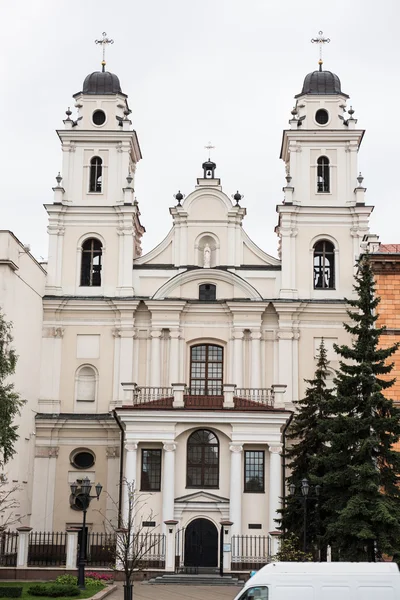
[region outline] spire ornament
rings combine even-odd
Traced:
[[[101,61],[102,67],[102,72],[104,72],[106,63],[105,58],[105,53],[106,45],[115,43],[113,39],[111,39],[107,38],[107,36],[106,31],[102,33],[103,38],[100,40],[95,40],[95,45],[101,44],[102,46],[102,63]]]
[[[213,143],[210,140],[208,143],[204,148],[208,150],[208,161],[211,161],[211,150],[215,149],[215,146],[211,144]]]
[[[318,33],[318,37],[314,38],[311,39],[311,43],[315,43],[319,44],[319,49],[320,57],[318,62],[319,66],[319,70],[322,71],[322,66],[323,62],[322,55],[322,51],[324,44],[330,43],[330,38],[325,38],[323,35],[323,31],[319,31]]]

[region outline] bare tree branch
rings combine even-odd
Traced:
[[[149,562],[149,557],[153,560],[163,560],[165,555],[165,538],[158,533],[154,533],[154,528],[143,527],[143,521],[154,521],[154,515],[151,510],[146,512],[147,499],[149,494],[137,494],[135,487],[135,482],[124,479],[126,503],[123,508],[120,521],[120,528],[115,523],[119,521],[115,517],[118,513],[118,503],[108,494],[115,509],[115,515],[108,516],[99,511],[103,516],[107,534],[113,532],[116,536],[117,541],[115,545],[113,556],[115,564],[114,569],[124,571],[126,584],[131,584],[134,572],[146,567]]]
[[[4,530],[14,524],[21,522],[22,517],[20,516],[16,517],[15,512],[20,506],[19,500],[14,495],[21,490],[21,486],[17,484],[11,484],[4,478],[0,480],[0,527]]]

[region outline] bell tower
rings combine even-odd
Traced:
[[[49,215],[49,247],[47,293],[56,295],[113,296],[133,296],[132,271],[133,260],[141,255],[141,238],[145,230],[140,221],[140,214],[134,188],[136,165],[142,157],[137,135],[133,129],[127,95],[123,93],[118,76],[105,69],[104,51],[105,45],[112,42],[103,35],[103,40],[98,40],[103,46],[102,70],[91,73],[84,80],[82,89],[74,95],[76,114],[68,108],[64,122],[64,129],[58,131],[63,155],[62,168],[54,188],[54,203],[44,205]]]
[[[283,202],[277,208],[279,219],[276,230],[279,236],[282,271],[281,298],[336,299],[351,296],[355,261],[358,257],[363,236],[368,232],[368,220],[373,207],[365,205],[363,179],[358,169],[358,153],[365,131],[358,128],[353,108],[348,106],[349,96],[342,91],[339,77],[333,72],[323,70],[320,58],[319,69],[306,75],[301,92],[295,96],[295,104],[289,121],[290,129],[284,131],[281,150],[281,157],[285,164],[286,184],[283,189],[285,196]]]

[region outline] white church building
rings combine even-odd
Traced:
[[[321,68],[307,75],[282,138],[281,157],[286,169],[286,182],[277,212],[278,257],[269,256],[248,237],[243,227],[246,214],[239,192],[232,199],[225,193],[214,162],[193,166],[193,191],[185,197],[177,192],[176,205],[170,208],[171,229],[166,238],[143,256],[140,243],[145,232],[134,190],[141,153],[138,137],[132,125],[128,100],[116,75],[106,71],[90,73],[74,97],[77,115],[68,110],[63,129],[57,131],[61,146],[62,163],[52,203],[47,204],[49,244],[48,265],[39,265],[10,232],[0,231],[0,303],[6,317],[14,321],[15,348],[20,357],[15,383],[28,399],[20,423],[28,422],[18,443],[18,456],[7,469],[9,479],[20,483],[23,524],[42,531],[62,531],[83,522],[79,504],[70,495],[70,484],[86,476],[107,490],[88,510],[88,531],[103,531],[102,511],[112,511],[113,499],[126,511],[123,480],[134,481],[138,493],[147,495],[143,523],[157,532],[176,531],[182,538],[182,565],[218,567],[221,534],[274,536],[283,489],[282,451],[285,427],[305,389],[304,379],[314,376],[316,350],[324,337],[332,369],[338,365],[332,344],[347,342],[345,297],[351,297],[355,262],[362,248],[372,207],[365,204],[363,182],[358,176],[358,151],[363,137],[338,76]],[[23,312],[29,287],[15,298],[14,288],[28,260],[40,300],[29,325]]]

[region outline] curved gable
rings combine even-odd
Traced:
[[[217,285],[217,300],[238,298],[236,299],[246,299],[254,301],[259,301],[263,299],[260,293],[251,284],[232,272],[215,269],[196,269],[179,274],[174,277],[162,285],[155,293],[151,299],[158,300],[170,297],[177,298],[198,299],[198,286],[203,283],[211,283]],[[226,292],[221,294],[220,289]]]

